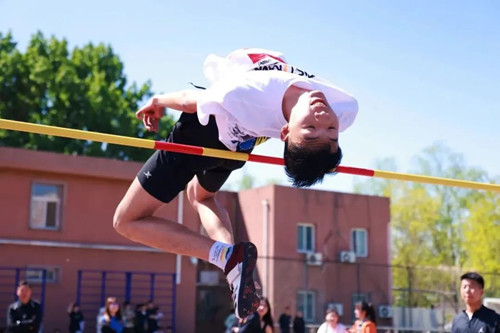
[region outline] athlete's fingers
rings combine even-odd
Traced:
[[[153,130],[154,132],[158,132],[159,119],[155,117],[155,118],[152,119],[152,124]]]
[[[157,113],[157,104],[158,100],[155,98],[154,98],[150,100],[136,112],[136,115],[137,119],[142,119],[144,118],[146,114],[151,113],[154,115]]]
[[[147,130],[151,131],[152,129],[152,121],[151,123],[152,118],[149,115],[145,114],[143,121],[145,126]]]
[[[148,111],[149,107],[150,106],[144,106],[136,112],[136,118],[140,120],[143,120]]]

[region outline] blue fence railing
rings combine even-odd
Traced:
[[[134,306],[152,301],[162,315],[159,321],[160,326],[163,331],[170,332],[176,332],[175,314],[176,300],[176,278],[174,273],[162,273],[134,271],[130,272],[125,271],[79,270],[77,277],[76,301],[80,304],[81,310],[86,318],[96,318],[97,315],[104,306],[107,297],[116,297],[120,303],[127,301]],[[90,320],[86,322],[86,330],[91,331],[95,330],[96,321]]]

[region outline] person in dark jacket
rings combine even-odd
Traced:
[[[301,311],[297,311],[293,322],[293,332],[296,333],[305,333],[305,323],[302,312]]]
[[[284,313],[281,314],[279,318],[279,325],[281,332],[282,333],[289,333],[290,331],[291,318],[290,311],[290,307],[286,305]]]
[[[467,272],[461,276],[460,294],[465,304],[465,309],[454,317],[451,330],[452,333],[500,333],[500,315],[493,310],[488,308],[483,305],[484,284],[484,278],[479,274],[475,272]]]
[[[39,302],[31,298],[32,290],[28,282],[23,280],[18,283],[16,293],[19,300],[9,305],[7,313],[7,332],[14,333],[38,333],[42,320],[42,310]]]
[[[68,314],[70,319],[69,330],[70,333],[75,333],[79,332],[79,333],[83,332],[84,328],[84,317],[82,311],[81,311],[78,303],[71,303],[68,308]]]

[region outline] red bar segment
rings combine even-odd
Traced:
[[[269,156],[257,155],[249,155],[248,161],[264,163],[278,165],[284,165],[284,162],[283,158],[273,157]]]
[[[192,146],[188,145],[172,143],[168,142],[159,141],[155,141],[154,148],[155,149],[164,150],[173,152],[190,154],[197,155],[202,155],[203,153],[203,147]]]
[[[338,173],[342,173],[349,174],[366,176],[373,177],[375,173],[375,171],[374,170],[359,168],[351,167],[339,166],[335,169]]]

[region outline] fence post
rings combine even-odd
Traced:
[[[172,282],[172,332],[175,333],[176,331],[176,275],[177,274],[173,273]]]
[[[101,307],[105,305],[106,293],[105,291],[106,287],[106,272],[104,271],[102,272],[101,285]]]
[[[44,306],[45,292],[46,286],[47,270],[45,269],[43,269],[42,274],[42,285],[41,296],[40,305],[43,313]]]
[[[126,272],[125,290],[125,301],[127,301],[129,302],[131,298],[131,283],[132,281],[131,276],[132,276],[130,272]]]
[[[411,267],[407,266],[408,278],[408,299],[409,319],[409,327],[412,327],[412,276]]]
[[[83,273],[82,270],[78,270],[77,275],[77,285],[76,300],[76,304],[77,302],[80,306],[81,304],[81,291],[82,273]]]
[[[17,301],[17,286],[20,280],[20,268],[16,268],[15,278],[15,282],[14,297],[14,301]]]
[[[154,301],[154,297],[155,281],[155,275],[156,274],[152,273],[150,275],[150,300],[153,301]]]

